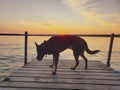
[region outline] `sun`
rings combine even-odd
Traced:
[[[61,35],[65,35],[68,34],[68,31],[64,30],[61,30],[60,33]]]
[[[60,30],[60,34],[63,35],[69,34],[69,33],[70,29],[69,31],[67,27],[61,27]]]

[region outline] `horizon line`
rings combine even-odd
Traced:
[[[114,34],[115,37],[120,37],[120,34],[117,34],[112,33],[110,34],[28,34],[28,36],[50,36],[63,35],[73,35],[80,36],[93,37],[109,37],[113,34]],[[0,33],[0,36],[24,36],[25,34],[11,33]]]

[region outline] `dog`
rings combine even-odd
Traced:
[[[85,62],[85,69],[87,69],[88,65],[88,61],[84,54],[84,50],[85,51],[90,54],[95,54],[101,51],[99,50],[95,50],[91,51],[88,47],[88,46],[85,40],[77,36],[71,35],[61,35],[57,36],[53,36],[49,39],[48,40],[43,42],[43,43],[39,45],[35,42],[37,54],[37,60],[41,61],[43,59],[44,55],[48,54],[52,54],[53,56],[53,64],[49,66],[51,67],[55,66],[54,71],[51,73],[55,75],[57,70],[57,68],[59,57],[59,53],[63,51],[68,48],[72,49],[73,50],[73,54],[76,62],[74,67],[70,68],[73,70],[77,69],[76,68],[79,64],[79,56],[81,56]]]

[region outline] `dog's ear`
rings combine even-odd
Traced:
[[[36,43],[35,41],[35,45],[38,46],[40,46]]]

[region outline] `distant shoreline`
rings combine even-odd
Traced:
[[[110,37],[112,35],[110,34],[63,34],[65,35],[73,35],[85,37]],[[0,36],[24,36],[24,34],[20,34],[12,33],[0,33]],[[62,35],[62,34],[28,34],[28,36],[51,36]],[[120,37],[120,34],[115,34],[115,37]]]

